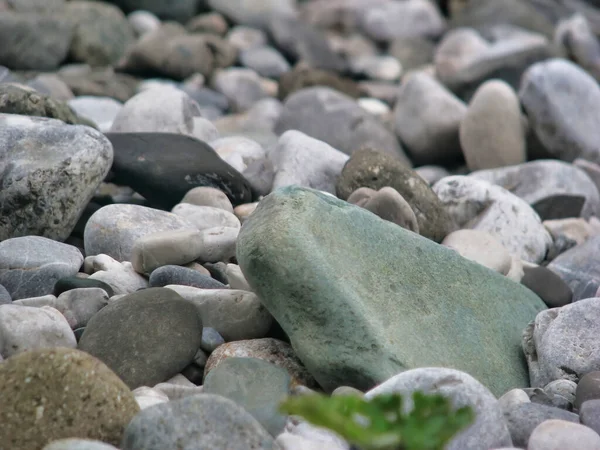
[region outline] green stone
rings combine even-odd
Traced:
[[[521,335],[524,328],[545,306],[541,299],[525,287],[463,257],[451,250],[384,220],[363,209],[313,190],[292,186],[277,190],[262,200],[257,209],[244,224],[237,243],[237,260],[250,285],[287,334],[297,355],[324,389],[331,391],[344,384],[365,391],[404,370],[421,367],[442,366],[464,371],[476,378],[498,396],[513,388],[528,386],[528,374],[521,348]]]

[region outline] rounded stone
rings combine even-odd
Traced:
[[[189,268],[173,265],[165,265],[153,271],[150,276],[150,287],[163,287],[167,285],[182,285],[205,289],[226,289],[227,286],[219,282],[211,277]]]
[[[600,450],[600,436],[590,428],[580,424],[559,420],[548,420],[537,426],[534,430],[530,437],[528,445],[528,450],[563,450],[568,448],[582,450]]]
[[[590,400],[600,399],[600,371],[595,371],[587,373],[583,376],[577,385],[575,395],[574,408],[579,409],[584,402]]]
[[[104,443],[100,441],[94,440],[83,439],[73,438],[67,438],[54,441],[50,444],[44,447],[42,450],[118,450],[117,448],[109,444]]]
[[[179,203],[172,209],[172,213],[184,218],[191,223],[193,223],[197,229],[202,230],[217,227],[223,227],[240,228],[240,222],[234,214],[221,208],[209,206],[200,206],[188,203]]]
[[[549,308],[555,308],[564,306],[572,302],[573,294],[571,289],[563,279],[557,274],[546,267],[542,266],[530,267],[526,266],[523,268],[524,274],[521,283],[537,294]]]
[[[196,307],[171,290],[160,288],[149,288],[130,294],[119,300],[111,303],[96,314],[88,323],[79,343],[79,348],[97,357],[114,370],[131,389],[144,385],[151,386],[168,379],[183,370],[192,360],[201,342],[202,330],[202,322]]]
[[[233,207],[230,200],[224,192],[216,188],[205,186],[201,186],[192,189],[186,193],[180,203],[187,203],[198,206],[208,206],[218,208],[233,213]]]
[[[97,359],[83,352],[73,349],[55,348],[29,351],[10,358],[0,365],[0,405],[0,442],[12,450],[29,450],[43,447],[54,440],[76,436],[82,438],[95,439],[118,446],[125,427],[139,410],[134,397],[125,384],[104,364]]]
[[[457,251],[462,256],[478,263],[503,275],[507,275],[511,269],[512,263],[512,257],[509,251],[492,235],[486,231],[466,229],[451,232],[442,242],[442,244]]]
[[[161,231],[188,229],[196,228],[194,224],[182,217],[168,212],[142,206],[129,204],[115,204],[102,207],[92,215],[85,226],[84,237],[85,250],[87,255],[93,255],[106,254],[119,261],[126,261],[130,260],[134,243],[140,238],[148,234]]]
[[[364,203],[363,207],[383,219],[394,223],[404,228],[419,234],[419,226],[416,216],[408,202],[394,188],[388,187],[383,187]]]
[[[223,338],[214,328],[208,327],[204,327],[202,333],[202,340],[200,346],[201,349],[209,353],[214,352],[219,346],[224,344],[226,342]]]
[[[113,289],[108,284],[103,282],[104,281],[88,278],[81,278],[78,276],[73,276],[71,277],[65,277],[58,280],[54,286],[53,295],[60,296],[61,294],[70,290],[86,288],[99,288],[104,290],[110,298],[113,294]]]
[[[386,187],[394,188],[408,203],[413,210],[417,219],[420,234],[439,243],[449,232],[454,230],[452,220],[431,188],[417,173],[407,167],[399,160],[384,153],[374,150],[365,148],[354,152],[344,167],[336,185],[336,194],[342,199],[347,199],[357,188],[366,187],[377,190]]]
[[[273,439],[254,417],[233,401],[218,395],[203,394],[191,396],[161,404],[143,410],[130,422],[126,429],[120,446],[121,450],[164,450],[171,447],[175,441],[180,448],[198,448],[200,436],[203,448],[238,450],[273,450]]]
[[[526,161],[526,151],[525,132],[521,115],[521,109],[518,97],[510,85],[500,80],[491,80],[480,86],[475,93],[460,124],[460,144],[468,166],[470,170],[488,169],[519,164]]]

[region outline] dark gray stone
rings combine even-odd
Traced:
[[[57,242],[40,236],[28,236],[9,239],[0,242],[0,284],[4,286],[14,300],[52,294],[55,282],[64,277],[75,275],[79,270],[83,262],[83,256],[77,247]]]
[[[201,349],[209,353],[213,352],[217,348],[221,345],[225,343],[224,339],[214,328],[208,327],[203,327],[202,340],[200,346]]]
[[[570,249],[556,257],[547,267],[554,272],[557,273],[573,292],[573,301],[594,297],[600,285],[600,236],[592,236],[585,242]]]
[[[10,294],[6,288],[2,285],[0,283],[0,305],[3,304],[8,304],[12,302],[12,299]]]
[[[169,285],[182,285],[195,287],[205,289],[225,289],[228,287],[211,277],[189,268],[173,265],[165,265],[155,270],[151,273],[149,281],[151,287],[163,287]]]
[[[57,120],[9,114],[0,114],[0,185],[0,241],[13,237],[35,235],[63,241],[70,235],[85,207],[108,172],[114,155],[110,143],[100,132],[84,126],[71,126]]]
[[[362,108],[350,97],[330,88],[322,87],[312,87],[297,91],[286,99],[283,110],[275,128],[277,135],[289,130],[298,130],[316,139],[322,140],[337,149],[349,155],[355,151],[365,147],[372,148],[392,155],[399,159],[404,165],[410,166],[410,162],[397,139],[382,123]]]
[[[579,423],[579,417],[575,414],[555,407],[543,405],[535,403],[524,403],[505,410],[504,414],[511,436],[514,445],[519,447],[526,448],[532,432],[538,425],[545,421],[554,419],[563,420],[575,423]]]
[[[125,430],[120,447],[123,450],[163,450],[171,447],[175,441],[181,449],[193,449],[262,450],[274,450],[274,440],[253,416],[231,400],[218,395],[202,394],[164,403],[145,409],[135,416]]]
[[[219,189],[227,195],[234,205],[252,202],[253,194],[248,181],[238,172],[222,160],[208,144],[188,136],[166,133],[108,133],[107,136],[113,145],[115,156],[112,169],[115,176],[113,183],[129,186],[150,201],[165,208],[170,209],[178,203],[190,189],[200,186],[207,186]]]
[[[98,288],[103,289],[107,293],[109,297],[112,297],[114,293],[112,288],[106,283],[100,280],[89,278],[81,278],[77,276],[72,276],[59,279],[55,284],[52,294],[57,297],[64,292],[75,289],[84,288]]]
[[[174,376],[186,367],[193,359],[201,341],[202,331],[202,322],[198,311],[192,303],[185,300],[172,290],[160,288],[149,288],[126,296],[109,304],[92,317],[79,341],[78,348],[98,358],[106,364],[132,389],[142,386],[153,386]]]
[[[232,357],[225,360],[207,374],[203,384],[205,393],[220,395],[234,401],[255,417],[271,435],[276,436],[282,432],[287,418],[278,411],[279,404],[289,395],[291,379],[287,371],[261,359]]]
[[[546,267],[540,266],[535,267],[523,266],[524,275],[520,283],[529,288],[539,296],[549,308],[561,307],[572,302],[573,294],[569,286],[554,272]]]
[[[596,432],[600,434],[600,399],[586,400],[581,406],[579,410],[580,423],[590,428]]]
[[[585,197],[576,195],[571,195],[559,194],[544,198],[532,204],[532,208],[538,213],[542,221],[549,220],[554,220],[570,218],[575,218],[580,216],[584,205],[586,201]]]

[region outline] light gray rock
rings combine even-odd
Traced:
[[[502,395],[498,400],[499,404],[503,411],[504,412],[511,410],[516,407],[522,404],[530,403],[530,399],[528,395],[524,390],[520,389],[513,389]]]
[[[592,429],[580,424],[559,420],[549,420],[537,426],[531,435],[528,446],[528,450],[562,450],[567,448],[571,448],[581,450],[600,450],[600,436]]]
[[[543,260],[552,242],[551,236],[543,226],[537,213],[524,201],[501,187],[476,178],[461,176],[450,176],[439,181],[433,186],[433,190],[438,196],[459,227],[485,231],[495,236],[508,251],[526,261],[538,263]]]
[[[577,383],[588,372],[600,370],[600,333],[596,326],[600,321],[600,298],[589,298],[565,306],[561,308],[555,308],[543,311],[538,314],[534,322],[529,324],[523,335],[523,350],[527,359],[532,387],[542,387],[555,380],[564,379]]]
[[[127,101],[115,118],[110,132],[163,132],[194,136],[194,118],[201,116],[200,109],[197,103],[181,90],[170,86],[160,86],[142,91]]]
[[[137,10],[128,14],[127,18],[130,24],[138,36],[142,36],[147,33],[154,31],[160,28],[161,22],[154,14],[148,11],[142,10]]]
[[[183,218],[194,225],[196,229],[201,230],[217,227],[229,227],[239,229],[241,226],[240,222],[234,214],[219,208],[208,206],[199,206],[186,203],[179,203],[172,208],[172,213]]]
[[[135,241],[132,249],[131,262],[133,268],[140,274],[150,273],[157,268],[166,265],[183,265],[194,261],[200,254],[202,250],[202,236],[200,231],[195,229],[172,230],[157,232],[143,236]]]
[[[409,399],[410,395],[417,390],[426,393],[437,393],[449,398],[455,408],[466,406],[472,407],[476,415],[476,420],[472,425],[452,439],[447,446],[447,450],[487,450],[491,448],[512,445],[511,438],[498,401],[490,391],[471,376],[463,372],[446,368],[421,368],[409,370],[396,375],[365,394],[367,400],[384,393],[398,393],[404,396],[406,408],[412,409],[412,405]]]
[[[549,197],[563,195],[581,196],[585,198],[585,202],[581,211],[581,216],[585,218],[600,215],[600,195],[597,188],[585,171],[571,164],[561,161],[548,159],[533,161],[508,167],[475,171],[468,176],[487,181],[500,186],[529,203],[533,205]]]
[[[275,173],[273,189],[295,184],[301,186],[308,187],[335,194],[335,188],[336,182],[349,156],[324,142],[313,138],[299,131],[290,130],[281,135],[276,146],[269,154]]]
[[[350,63],[352,70],[356,73],[366,75],[369,79],[391,82],[397,81],[400,77],[402,73],[402,66],[399,60],[392,56],[386,55],[370,55],[366,54],[353,58]]]
[[[523,76],[519,96],[522,104],[529,117],[531,125],[537,137],[548,152],[557,158],[567,161],[572,161],[579,157],[595,162],[600,162],[600,152],[597,144],[600,137],[600,87],[592,77],[577,65],[563,59],[553,59],[532,65]]]
[[[233,136],[215,140],[209,143],[210,145],[222,159],[244,175],[252,187],[261,195],[265,195],[269,193],[272,187],[274,174],[272,164],[267,158],[267,152],[265,148],[254,140],[240,136]]]
[[[232,227],[215,227],[205,229],[201,231],[200,243],[201,249],[196,260],[203,263],[209,262],[213,263],[218,262],[229,262],[235,256],[237,239],[240,229]]]
[[[469,170],[489,169],[524,163],[526,160],[526,142],[525,129],[521,114],[521,109],[518,97],[510,85],[500,80],[490,80],[481,85],[477,90],[472,98],[467,111],[460,125],[460,142]]]
[[[99,441],[94,440],[71,438],[63,439],[57,440],[45,446],[42,450],[118,450],[117,448],[109,444]]]
[[[461,122],[467,111],[467,106],[434,78],[425,72],[417,72],[401,85],[394,111],[394,120],[395,130],[399,138],[407,147],[415,164],[429,164],[444,161],[453,161],[461,156],[461,147],[459,137],[459,130]]]
[[[268,94],[264,88],[260,77],[254,70],[242,68],[228,68],[219,70],[213,75],[212,88],[226,96],[235,112],[243,112],[248,110],[258,101],[268,96]]]
[[[197,139],[205,142],[209,142],[217,139],[220,137],[219,132],[215,126],[208,120],[202,117],[193,117],[193,128],[192,135]]]
[[[237,24],[263,29],[267,27],[270,18],[275,15],[293,15],[296,4],[296,0],[208,0],[208,4],[211,8],[227,17],[232,21]]]
[[[544,391],[549,395],[559,395],[563,397],[567,400],[572,404],[575,402],[575,395],[577,387],[576,383],[570,380],[560,379],[561,380],[556,380],[550,383],[544,387]]]
[[[438,181],[443,178],[451,174],[444,168],[440,166],[430,165],[426,165],[414,169],[416,173],[422,177],[426,181],[431,185],[433,185]]]
[[[233,401],[217,395],[204,394],[196,395],[147,408],[136,415],[125,430],[120,447],[123,450],[163,450],[170,447],[174,441],[182,448],[198,448],[198,439],[200,435],[204,447],[213,449],[246,450],[250,448],[257,450],[273,450],[273,439],[254,417]]]
[[[108,97],[78,96],[68,101],[68,105],[80,116],[92,121],[97,125],[99,130],[103,132],[110,131],[113,121],[119,112],[123,107],[122,103],[112,98]]]
[[[58,347],[77,348],[77,343],[75,337],[67,320],[58,310],[48,306],[44,306],[40,308],[9,304],[0,305],[0,354],[4,359],[29,350]]]
[[[367,147],[380,150],[396,157],[409,167],[410,163],[396,137],[379,121],[359,106],[354,99],[331,88],[317,86],[299,90],[286,98],[283,110],[275,128],[275,132],[280,135],[289,130],[296,130],[304,133],[311,137],[324,141],[333,147],[349,155],[360,148]]]
[[[215,188],[207,186],[201,186],[192,189],[186,193],[181,202],[199,206],[209,206],[219,208],[229,212],[233,213],[233,207],[230,200],[224,192]]]
[[[275,48],[268,46],[262,46],[258,47],[252,47],[241,52],[239,56],[241,64],[253,70],[261,76],[278,79],[283,74],[289,71],[291,67],[287,60]]]
[[[600,434],[600,399],[595,399],[591,400],[588,400],[583,403],[579,409],[579,414],[581,423],[586,426],[590,428]]]
[[[252,290],[244,276],[239,265],[235,264],[227,264],[226,272],[229,282],[230,288],[232,289],[249,291],[251,292]]]
[[[113,159],[113,149],[108,139],[99,132],[89,127],[68,125],[61,121],[45,118],[6,114],[0,114],[0,161],[2,190],[0,194],[0,241],[13,237],[36,235],[63,241],[70,235],[85,207],[110,169]]]
[[[148,280],[136,272],[129,261],[125,261],[122,263],[115,261],[116,264],[107,270],[100,270],[91,275],[89,278],[102,281],[110,286],[113,290],[114,295],[118,295],[129,294],[148,287],[149,285]]]
[[[63,315],[73,330],[84,327],[91,318],[91,317],[108,304],[109,297],[105,290],[100,288],[77,288],[64,292],[57,298],[52,295],[23,299],[12,303],[25,306],[37,307],[48,306],[56,309]]]
[[[576,62],[579,66],[583,68],[597,80],[600,78],[600,43],[590,23],[582,13],[576,13],[572,16],[562,20],[557,24],[554,34],[554,42],[562,46],[571,60]]]
[[[239,25],[232,27],[226,37],[226,39],[230,44],[241,52],[249,49],[267,45],[268,41],[266,33],[262,30],[247,26]]]
[[[0,243],[0,284],[4,286],[10,294],[13,300],[50,294],[53,292],[54,285],[59,279],[75,275],[83,263],[83,256],[78,248],[70,245],[58,242],[39,236],[25,236],[5,240]]]
[[[92,215],[86,224],[84,232],[84,240],[86,255],[93,255],[106,254],[119,261],[130,261],[133,246],[136,240],[148,234],[162,231],[188,229],[196,228],[195,224],[178,215],[143,206],[126,204],[115,204],[102,207]]]
[[[209,290],[179,285],[168,285],[164,287],[174,291],[187,300],[193,302],[198,308],[202,318],[203,326],[214,328],[227,341],[254,339],[265,337],[272,323],[272,317],[254,293],[230,289],[213,289]]]
[[[169,401],[169,397],[164,393],[157,389],[152,388],[145,386],[135,388],[132,392],[141,410],[142,410],[160,403],[165,403]]]
[[[510,271],[512,264],[512,256],[504,246],[499,242],[497,238],[487,231],[466,229],[462,229],[451,233],[440,243],[455,250],[462,256],[478,263],[490,269],[505,275]]]
[[[513,444],[523,448],[527,447],[531,434],[538,425],[548,420],[554,419],[567,420],[571,422],[578,423],[578,415],[559,408],[535,403],[524,403],[515,405],[504,410],[504,417],[508,426],[512,438]]]
[[[378,41],[389,41],[401,37],[414,37],[437,38],[445,31],[445,21],[435,3],[424,0],[410,0],[399,2],[381,2],[364,9],[360,22],[361,29],[371,38]]]

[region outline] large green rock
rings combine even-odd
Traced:
[[[406,369],[430,366],[443,366],[468,372],[489,388],[497,396],[513,388],[528,386],[528,375],[520,344],[523,328],[545,307],[542,301],[528,289],[429,240],[384,220],[363,209],[313,190],[292,186],[275,191],[264,199],[243,226],[237,243],[237,258],[243,272],[253,289],[289,336],[294,349],[309,371],[327,391],[346,384],[364,391]]]

